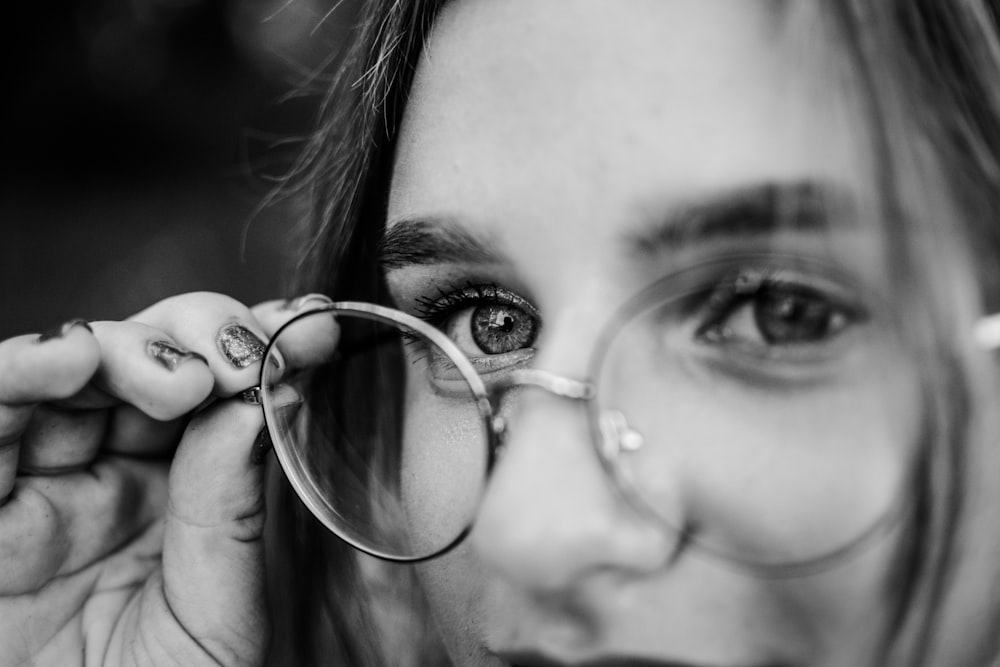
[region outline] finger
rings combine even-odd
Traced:
[[[17,337],[0,342],[0,504],[4,503],[14,487],[22,437],[31,419],[35,403],[72,396],[89,382],[98,367],[100,359],[100,348],[85,322],[71,321],[40,338],[34,335]]]
[[[260,372],[260,361],[265,350],[267,337],[249,309],[238,301],[224,295],[206,292],[197,292],[169,298],[137,314],[131,319],[163,330],[185,348],[198,352],[206,358],[214,379],[213,395],[223,397],[231,396],[257,383]]]
[[[155,420],[168,421],[190,412],[210,394],[214,379],[202,356],[192,352],[164,331],[136,322],[91,322],[93,331],[101,346],[102,358],[94,383],[108,395],[134,406]],[[63,403],[73,405],[72,400]]]
[[[256,319],[260,324],[266,334],[270,337],[288,320],[304,312],[323,308],[331,305],[334,301],[325,295],[317,293],[311,293],[292,299],[283,299],[265,301],[251,307],[251,311]]]
[[[179,447],[170,474],[168,511],[165,528],[163,563],[164,588],[168,603],[181,625],[194,633],[211,654],[232,656],[235,664],[249,664],[263,651],[267,633],[261,631],[266,622],[264,599],[264,570],[262,536],[264,522],[263,467],[250,463],[251,446],[263,426],[261,410],[237,400],[226,400],[208,408],[193,419]]]
[[[56,577],[76,572],[114,551],[162,515],[166,494],[166,465],[162,463],[101,459],[86,471],[57,476],[32,476],[19,478],[7,503],[0,510],[0,595],[14,595],[34,592]]]
[[[154,419],[131,405],[123,405],[113,411],[110,417],[103,445],[103,451],[131,456],[150,457],[166,457],[172,453],[180,440],[185,427],[189,419],[188,415],[165,421]]]
[[[21,440],[19,469],[22,474],[46,475],[65,474],[86,467],[97,455],[102,443],[110,443],[112,450],[136,454],[155,455],[167,450],[166,441],[178,442],[179,430],[163,423],[190,411],[204,400],[212,388],[212,377],[206,365],[197,356],[183,350],[164,333],[137,323],[93,322],[91,329],[100,346],[101,361],[91,383],[75,395],[36,409]],[[107,441],[109,425],[117,426],[112,443]],[[116,406],[114,412],[96,408]]]
[[[320,310],[334,302],[321,294],[310,294],[290,301],[269,301],[253,306],[252,313],[270,337],[280,330],[276,343],[285,368],[292,370],[313,367],[329,361],[335,351],[340,331],[333,314]]]
[[[20,439],[27,425],[32,413],[32,407],[11,407],[0,405],[0,506],[4,503],[10,494],[14,486],[18,464]]]
[[[0,403],[11,405],[38,403],[67,397],[77,393],[93,376],[100,361],[100,347],[85,322],[75,320],[62,327],[67,327],[61,336],[50,336],[40,341],[37,335],[20,336],[0,342]]]
[[[96,457],[104,435],[108,416],[106,411],[66,411],[40,404],[34,411],[21,439],[21,449],[18,469],[21,474],[41,475],[64,474],[85,468]]]

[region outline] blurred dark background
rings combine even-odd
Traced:
[[[313,123],[319,95],[355,22],[357,0],[81,0],[60,2],[8,3],[3,21],[6,72],[3,83],[0,202],[0,338],[38,330],[68,318],[111,319],[124,317],[167,295],[194,290],[222,291],[248,303],[283,295],[293,251],[290,230],[302,206],[287,199],[260,210],[260,204],[289,165]]]

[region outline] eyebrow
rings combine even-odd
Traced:
[[[405,218],[391,223],[379,243],[378,252],[379,261],[384,270],[400,269],[407,266],[452,263],[503,263],[505,258],[488,239],[473,234],[452,218]]]
[[[718,239],[734,239],[764,236],[781,231],[815,232],[829,229],[832,204],[839,206],[846,200],[838,189],[817,181],[799,181],[790,183],[769,182],[739,189],[671,207],[669,211],[656,217],[651,225],[624,236],[629,252],[638,256],[648,256]],[[453,263],[503,263],[507,260],[491,239],[472,233],[455,218],[404,218],[390,223],[379,245],[379,260],[384,270],[400,269],[408,266]]]
[[[635,254],[645,256],[720,239],[736,239],[767,236],[782,232],[818,232],[830,229],[833,212],[843,208],[848,201],[841,189],[816,181],[798,181],[790,183],[771,182],[730,191],[708,198],[672,207],[667,215],[656,218],[653,224],[627,236],[627,243]]]

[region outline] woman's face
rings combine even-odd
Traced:
[[[643,438],[637,451],[624,453],[626,481],[664,521],[652,519],[619,493],[599,460],[583,402],[523,387],[503,402],[508,433],[468,538],[457,550],[420,567],[421,581],[452,657],[458,665],[646,664],[718,666],[864,664],[871,659],[885,622],[887,573],[898,542],[892,529],[834,564],[792,571],[748,566],[810,559],[850,542],[892,512],[916,440],[914,384],[901,353],[881,332],[877,300],[877,255],[845,220],[864,206],[865,159],[858,148],[864,129],[841,103],[823,33],[807,12],[771,2],[744,2],[474,0],[453,2],[440,15],[422,56],[399,139],[388,211],[390,233],[416,246],[390,263],[388,280],[398,305],[439,325],[473,358],[489,381],[525,364],[573,379],[598,380],[601,406],[620,411]],[[408,510],[416,521],[449,523],[459,508],[452,487],[474,487],[482,456],[474,421],[456,415],[447,401],[410,383],[402,474]],[[769,251],[719,269],[671,300],[670,288],[615,339],[596,378],[590,365],[600,332],[619,306],[641,289],[678,270],[751,248]],[[832,256],[849,261],[827,272]]]

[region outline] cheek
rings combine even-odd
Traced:
[[[682,350],[688,354],[659,354],[637,345],[615,345],[613,363],[606,363],[600,379],[602,409],[624,412],[628,427],[641,435],[638,449],[618,455],[627,482],[673,530],[682,531],[691,544],[741,564],[814,569],[818,559],[843,558],[844,548],[853,554],[885,536],[888,526],[898,522],[919,437],[921,398],[911,359],[894,347],[866,346],[831,363],[785,364],[781,373],[763,373],[742,364],[726,363],[726,350]]]
[[[488,634],[487,609],[496,605],[496,600],[491,598],[487,574],[467,546],[460,545],[456,550],[441,558],[419,565],[417,570],[418,580],[428,605],[440,638],[454,664],[464,666],[495,665],[492,661],[483,654],[483,644]]]
[[[767,594],[778,611],[778,633],[794,636],[808,648],[804,654],[810,656],[808,664],[819,664],[840,667],[871,664],[885,636],[886,629],[892,622],[891,590],[890,586],[896,554],[902,537],[898,525],[887,533],[883,539],[857,557],[826,572],[803,577],[796,577],[770,582]]]
[[[474,403],[464,399],[440,397],[426,390],[418,391],[411,386],[404,423],[401,475],[402,498],[411,533],[410,538],[419,554],[435,552],[451,544],[471,527],[485,487],[488,449],[484,426]]]
[[[751,546],[780,542],[809,524],[827,536],[837,516],[876,517],[892,504],[910,466],[920,416],[919,384],[901,360],[835,390],[750,396],[716,384],[708,392],[695,375],[677,383],[685,369],[675,369],[670,387],[654,390],[634,380],[650,373],[629,372],[624,402],[656,420],[639,426],[671,437],[663,443],[647,442],[633,460],[639,483],[661,494],[665,504],[685,504],[729,546]],[[715,590],[721,612],[702,620],[715,627],[747,622],[747,616],[772,618],[758,635],[796,635],[810,656],[851,652],[862,665],[884,628],[886,582],[900,538],[896,524],[857,556],[815,575],[774,579],[758,578],[703,558],[684,559],[681,569],[654,572],[630,593],[630,603],[623,615],[638,647],[665,632],[660,625],[674,613],[687,620],[687,606]],[[472,404],[443,397],[411,378],[408,384],[401,465],[401,496],[413,535],[423,546],[441,546],[461,534],[474,518],[484,488],[487,451],[482,423]],[[517,613],[497,596],[493,577],[463,543],[452,552],[418,567],[419,579],[449,652],[461,664],[489,664],[480,649],[493,624]],[[814,521],[817,510],[830,509],[824,520]],[[678,576],[698,583],[678,588]],[[738,542],[749,528],[750,542]],[[848,520],[848,533],[857,525]]]
[[[472,406],[457,407],[420,392],[409,404],[405,421],[402,466],[402,496],[414,535],[413,540],[430,549],[450,542],[471,525],[484,488],[487,450],[481,421]],[[456,664],[474,665],[488,662],[480,654],[483,594],[486,578],[464,541],[447,554],[417,566],[419,581],[442,639]]]

